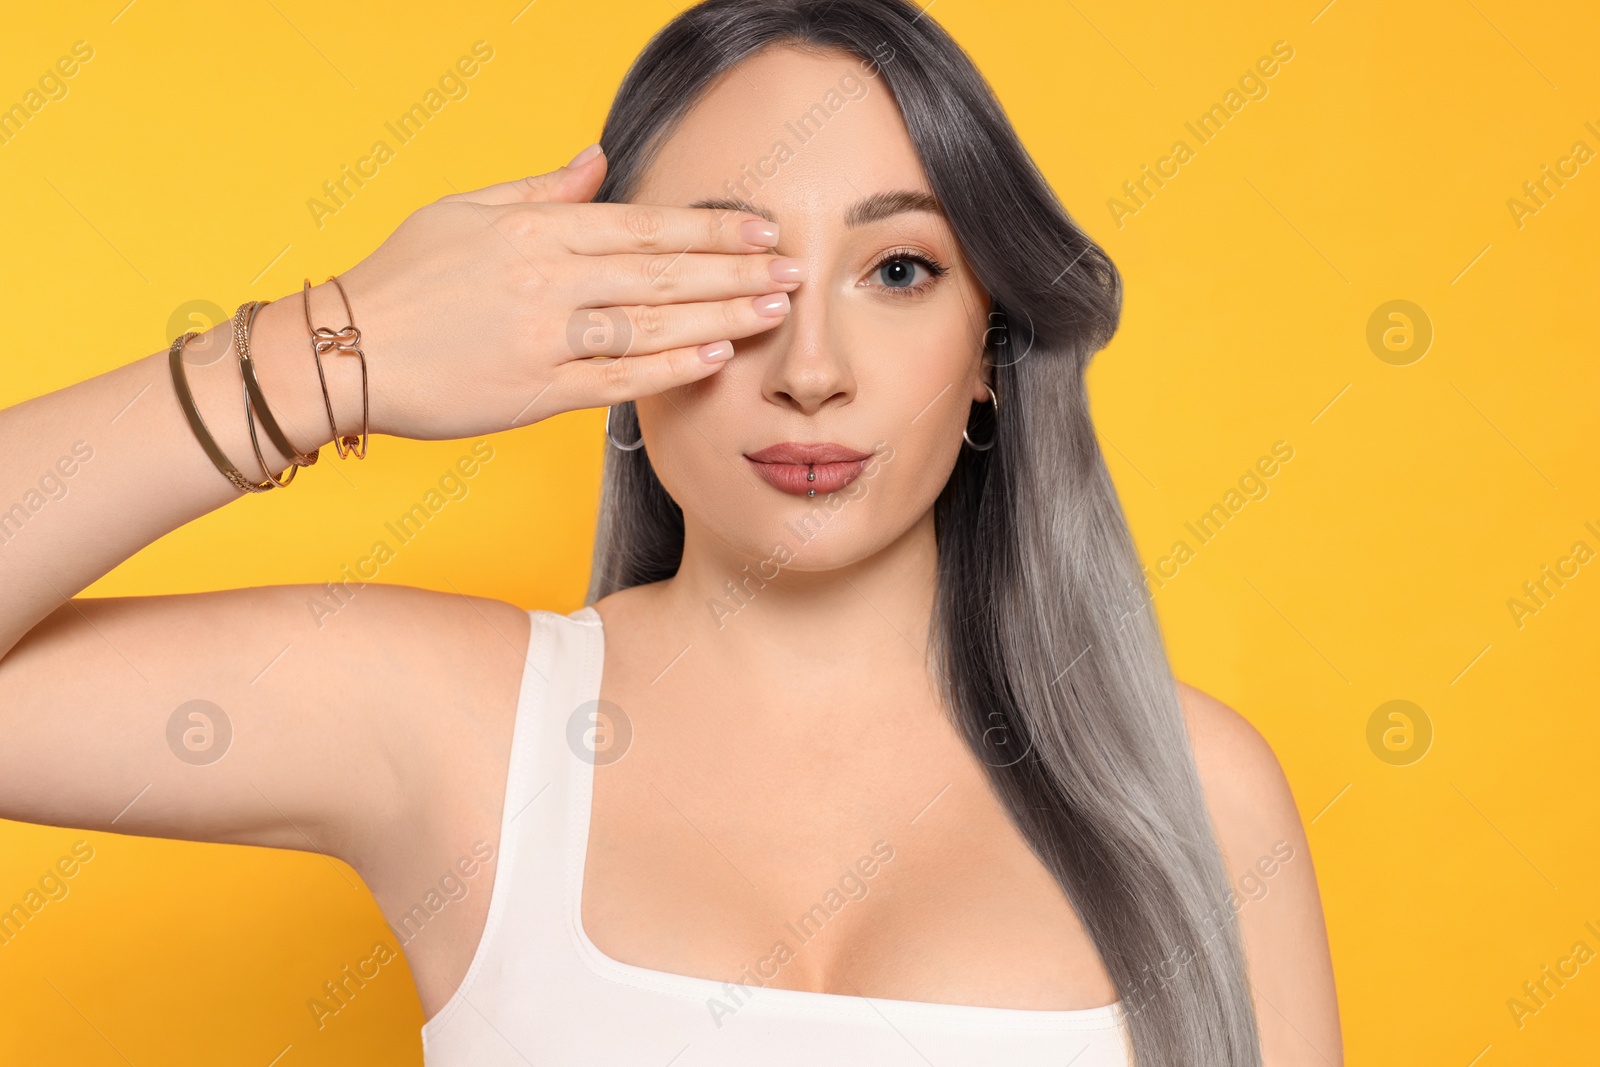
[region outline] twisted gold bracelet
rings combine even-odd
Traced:
[[[277,487],[286,487],[292,482],[299,469],[316,461],[320,450],[314,450],[309,456],[298,451],[287,440],[276,420],[271,414],[259,385],[249,347],[249,331],[256,313],[270,301],[247,301],[239,306],[233,320],[233,334],[242,383],[246,420],[253,450],[268,482]],[[268,468],[256,435],[255,418],[257,410],[269,438],[284,455],[291,457],[291,465],[275,477]]]

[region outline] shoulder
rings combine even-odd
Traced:
[[[525,609],[494,598],[401,585],[371,584],[352,590],[343,603],[329,600],[337,617],[324,620],[320,629],[332,632],[349,618],[345,641],[360,646],[370,662],[390,669],[393,680],[406,686],[465,692],[480,684],[495,687],[523,661],[528,642],[531,617]]]
[[[355,590],[336,618],[325,621],[324,631],[344,630],[342,651],[367,681],[366,701],[375,704],[373,730],[390,765],[400,795],[416,802],[435,803],[498,756],[511,731],[530,642],[531,618],[527,610],[499,599],[409,586],[373,583]]]
[[[414,640],[430,643],[474,640],[482,636],[485,626],[496,633],[527,632],[527,610],[499,599],[404,585],[371,583],[361,587],[333,586],[334,594],[325,597],[330,614],[338,614],[347,609],[355,616],[365,615],[369,625],[363,627],[370,637],[394,641]],[[357,611],[364,603],[367,611]]]
[[[1314,1065],[1342,1063],[1342,1045],[1330,953],[1319,890],[1305,831],[1290,785],[1274,751],[1259,731],[1242,715],[1210,694],[1178,681],[1177,692],[1188,726],[1194,757],[1228,881],[1229,898],[1241,927],[1266,1062]]]
[[[1281,764],[1269,743],[1245,717],[1223,702],[1199,689],[1180,681],[1176,683],[1180,705],[1183,709],[1198,770],[1208,798],[1227,802],[1250,801],[1289,808],[1278,815],[1294,814],[1293,802]]]
[[[496,598],[371,582],[357,589],[321,628],[329,643],[325,655],[341,660],[328,682],[332,697],[363,707],[365,742],[357,759],[371,760],[384,769],[387,787],[381,796],[364,802],[346,858],[375,887],[438,841],[455,841],[461,825],[485,822],[480,813],[499,804],[532,625],[529,611]]]
[[[1290,785],[1275,752],[1265,738],[1244,716],[1218,699],[1194,687],[1177,682],[1179,701],[1184,711],[1195,762],[1217,840],[1235,880],[1262,858],[1287,851],[1304,852],[1304,831]]]

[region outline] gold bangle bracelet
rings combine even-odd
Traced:
[[[313,449],[309,454],[301,452],[294,447],[271,412],[259,383],[250,344],[250,332],[256,313],[272,301],[252,301],[242,305],[234,317],[234,337],[238,361],[249,399],[261,421],[262,426],[273,445],[297,467],[313,465],[319,457],[320,449]]]
[[[264,492],[274,487],[272,483],[252,483],[226,457],[208,430],[196,406],[184,372],[182,354],[189,338],[198,335],[199,331],[189,330],[174,339],[169,350],[169,366],[177,397],[192,430],[205,452],[220,472],[241,492]]]
[[[301,463],[305,457],[289,444],[266,408],[265,401],[255,381],[254,368],[249,355],[248,332],[256,313],[265,305],[265,301],[247,301],[239,307],[233,320],[234,341],[242,380],[241,385],[247,425],[252,447],[264,476],[275,487],[287,487],[294,479],[300,466],[308,464],[311,460]],[[259,398],[263,424],[269,435],[284,454],[292,457],[290,466],[275,476],[267,466],[256,434],[254,398]],[[251,386],[255,384],[254,397]]]
[[[311,335],[312,350],[322,388],[331,430],[336,448],[341,459],[353,454],[358,459],[365,459],[370,435],[369,430],[368,376],[359,329],[354,325],[352,309],[344,288],[335,275],[330,275],[327,280],[333,282],[341,295],[350,324],[338,330],[314,326],[311,319],[309,300],[311,285],[309,278],[304,279],[303,294],[303,305],[306,323]],[[341,435],[336,425],[321,358],[322,353],[331,349],[358,356],[362,376],[363,416],[360,436]],[[359,442],[359,450],[354,449]]]

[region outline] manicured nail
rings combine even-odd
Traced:
[[[600,155],[603,151],[600,143],[594,143],[582,150],[566,165],[568,169],[574,169],[583,165]]]
[[[753,307],[757,314],[769,317],[777,317],[787,314],[790,306],[789,296],[781,292],[774,294],[753,298]]]
[[[780,257],[772,259],[769,263],[769,273],[773,281],[782,282],[803,282],[806,278],[806,265],[802,259],[790,257]]]
[[[709,363],[718,363],[728,360],[734,353],[733,347],[730,341],[719,341],[698,346],[697,352],[702,360]]]
[[[740,229],[741,235],[746,242],[753,244],[762,245],[770,247],[776,244],[778,239],[778,228],[776,223],[760,219],[750,219],[742,223]]]

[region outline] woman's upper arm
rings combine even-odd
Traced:
[[[1186,712],[1197,765],[1230,882],[1246,953],[1266,1067],[1338,1067],[1344,1060],[1330,952],[1314,868],[1302,823],[1286,778],[1269,745],[1246,719],[1213,697],[1180,682],[1180,700]]]
[[[176,595],[71,600],[42,621],[0,663],[0,818],[150,836],[324,851],[355,864],[405,808],[425,808],[443,776],[501,729],[482,718],[504,712],[482,698],[505,689],[504,675],[521,610],[500,602],[397,586],[282,585]],[[436,723],[442,716],[467,728],[445,744]]]

